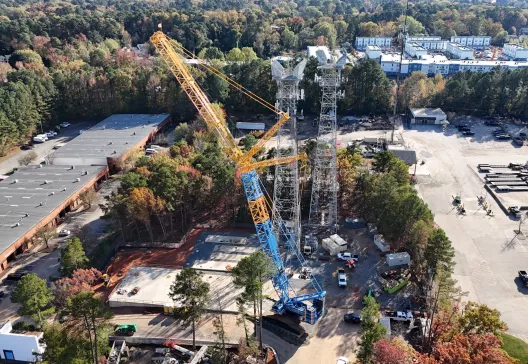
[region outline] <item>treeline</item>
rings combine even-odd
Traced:
[[[406,107],[440,107],[447,111],[451,111],[482,116],[501,115],[524,119],[528,118],[528,68],[513,71],[497,68],[488,73],[466,72],[460,72],[445,80],[438,76],[434,78],[428,78],[423,72],[415,72],[405,80],[401,88],[402,113]]]

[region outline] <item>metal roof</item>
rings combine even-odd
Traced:
[[[403,161],[408,165],[412,165],[417,163],[418,159],[417,160],[417,155],[415,150],[410,150],[391,148],[391,146],[389,146],[388,150],[393,153],[394,153],[397,158]]]
[[[439,108],[434,108],[436,109],[430,108],[411,108],[410,111],[414,118],[415,117],[446,117],[446,114]]]
[[[127,151],[135,146],[143,139],[155,130],[157,126],[169,118],[169,114],[114,114],[87,130],[58,150],[53,155],[54,158],[107,158],[109,157],[114,158],[119,157]]]
[[[79,166],[72,170],[70,166],[47,165],[42,167],[31,166],[20,169],[8,178],[0,182],[0,253],[4,252],[14,243],[21,238],[54,210],[74,195],[99,173],[104,170],[106,166]]]

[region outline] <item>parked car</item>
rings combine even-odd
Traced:
[[[33,139],[34,142],[42,143],[48,140],[48,138],[47,134],[37,134]]]
[[[339,357],[337,360],[336,364],[349,364],[349,359],[345,357]]]
[[[513,137],[513,143],[518,146],[523,146],[524,144],[524,139],[519,137],[515,137],[514,139]]]
[[[62,122],[60,125],[59,123],[60,127],[65,128],[69,127],[71,124],[67,122]]]
[[[70,235],[71,234],[71,230],[61,229],[58,234],[59,237],[65,237]]]
[[[345,261],[352,260],[358,261],[359,259],[359,255],[350,253],[348,252],[344,252],[342,253],[338,253],[337,256],[338,259],[341,260]]]
[[[160,150],[151,148],[147,148],[145,151],[145,154],[148,155],[154,154],[158,154]]]
[[[463,131],[462,135],[465,136],[474,136],[475,134],[475,133],[469,130],[465,131]]]
[[[344,322],[349,323],[360,324],[361,322],[361,317],[359,313],[346,313],[343,318]]]
[[[45,133],[48,138],[52,138],[56,136],[57,134],[58,136],[57,132],[52,131],[48,131],[50,132]]]
[[[525,271],[524,270],[520,270],[519,272],[518,270],[518,274],[524,286],[524,287],[528,287],[528,273]]]
[[[23,145],[19,148],[22,150],[30,150],[34,149],[34,146],[29,144],[25,144],[27,145]]]
[[[338,282],[338,286],[342,288],[348,287],[347,286],[347,278],[346,273],[344,269],[338,269],[337,274]]]
[[[498,140],[511,140],[511,136],[506,134],[499,134],[501,135],[497,135],[494,137]]]

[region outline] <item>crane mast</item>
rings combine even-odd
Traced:
[[[303,321],[314,324],[324,312],[324,299],[326,292],[322,290],[314,276],[310,275],[311,282],[315,293],[297,295],[289,283],[280,252],[277,237],[270,218],[269,203],[256,169],[264,167],[296,162],[307,157],[296,155],[256,162],[251,161],[252,156],[272,137],[289,118],[288,113],[283,113],[262,99],[209,65],[205,62],[201,62],[204,67],[225,80],[231,85],[279,115],[279,120],[259,141],[255,146],[245,153],[239,148],[225,123],[216,113],[206,95],[196,82],[183,60],[181,55],[191,54],[182,47],[176,44],[162,32],[158,31],[151,37],[151,41],[205,122],[208,128],[217,135],[219,141],[226,153],[236,165],[240,173],[249,209],[254,223],[261,249],[270,257],[274,265],[275,271],[271,279],[279,298],[273,306],[273,311],[282,314],[288,310],[302,317]],[[291,238],[287,238],[287,246],[296,256],[302,267],[305,262],[303,257],[295,243]],[[292,236],[283,220],[278,215],[278,229],[287,237]]]

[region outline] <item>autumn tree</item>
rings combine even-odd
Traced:
[[[33,151],[29,151],[29,152],[25,154],[21,157],[18,160],[19,165],[22,166],[26,166],[33,162],[33,161],[37,159],[38,155]]]
[[[36,232],[35,237],[40,240],[44,242],[46,246],[46,248],[49,248],[49,241],[57,237],[57,234],[56,227],[49,225],[45,225],[47,226],[42,227]]]
[[[165,237],[166,233],[162,218],[165,208],[165,202],[160,198],[154,195],[154,194],[150,189],[143,187],[135,188],[131,191],[129,201],[130,207],[135,217],[144,224],[149,234],[151,241],[154,242],[154,235],[151,220],[151,215],[155,215],[157,217]]]
[[[17,284],[11,296],[11,302],[21,304],[19,312],[22,315],[30,316],[40,323],[42,323],[43,315],[54,312],[53,310],[48,308],[53,298],[53,296],[50,290],[47,286],[46,280],[39,278],[34,272],[23,276]]]
[[[402,339],[398,337],[390,339],[381,339],[373,344],[372,364],[413,364],[417,354],[415,350],[407,343]]]
[[[471,333],[480,334],[491,334],[498,335],[499,333],[507,330],[507,326],[500,318],[501,314],[497,309],[493,309],[484,304],[481,305],[470,301],[465,306],[462,314],[458,320],[459,329],[462,334],[467,334]]]
[[[203,281],[199,272],[191,268],[184,268],[175,278],[174,282],[170,287],[169,297],[171,297],[174,302],[179,304],[174,311],[174,316],[181,321],[184,326],[191,326],[193,337],[193,350],[196,350],[196,324],[201,318],[209,301],[209,295],[210,287],[208,283]]]
[[[80,193],[79,198],[82,204],[85,209],[90,209],[94,203],[95,204],[98,200],[98,195],[96,191],[92,188],[90,188]]]
[[[73,272],[72,276],[60,279],[52,283],[52,292],[53,290],[55,304],[59,307],[65,308],[68,300],[75,295],[81,292],[91,292],[95,284],[101,280],[102,276],[101,272],[94,268],[88,269],[77,269]]]

